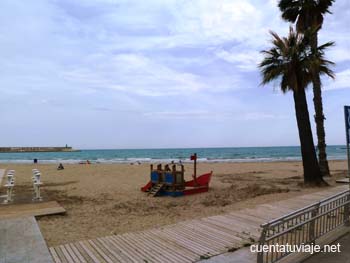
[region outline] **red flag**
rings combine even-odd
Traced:
[[[197,155],[195,154],[193,155],[191,155],[190,160],[197,160]]]

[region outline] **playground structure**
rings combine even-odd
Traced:
[[[175,197],[178,196],[189,195],[209,191],[209,183],[211,179],[212,172],[201,175],[198,178],[196,172],[197,164],[197,154],[193,154],[190,159],[194,161],[194,169],[193,180],[186,182],[184,178],[184,166],[181,162],[180,164],[176,163],[166,164],[163,169],[162,164],[158,164],[155,170],[153,164],[150,165],[150,180],[143,188],[142,186],[140,191],[147,192],[151,195],[156,196],[171,196]]]

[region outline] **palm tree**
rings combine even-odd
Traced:
[[[302,34],[294,31],[291,26],[288,38],[280,38],[276,33],[271,32],[273,38],[272,40],[273,48],[263,51],[264,57],[263,61],[259,65],[263,79],[262,84],[266,84],[272,81],[280,81],[280,89],[285,93],[289,91],[293,91],[295,110],[300,142],[304,173],[304,183],[310,185],[325,185],[317,159],[313,139],[305,91],[307,87],[312,81],[314,74],[325,74],[333,78],[335,73],[328,67],[334,63],[324,59],[324,53],[325,49],[333,44],[332,41],[321,46],[316,49],[312,49],[308,43],[309,39]]]
[[[310,40],[310,44],[312,48],[317,48],[318,44],[318,39],[317,32],[322,26],[325,14],[330,13],[329,8],[335,0],[280,0],[278,5],[282,13],[282,18],[289,22],[296,23],[296,27],[299,32],[305,33],[307,30],[314,29],[315,33]],[[321,171],[324,176],[329,176],[330,174],[326,151],[325,131],[324,124],[325,117],[323,111],[322,97],[321,82],[319,74],[315,74],[313,81],[313,85],[315,116],[316,128],[318,141],[319,163]]]

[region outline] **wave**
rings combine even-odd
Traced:
[[[157,158],[134,158],[95,158],[89,159],[90,163],[112,164],[115,163],[125,164],[156,163],[169,163],[173,162],[178,163],[190,163],[194,162],[187,158],[169,158],[165,159]],[[196,160],[200,163],[236,163],[259,162],[265,162],[288,161],[301,161],[301,157],[290,156],[286,157],[256,157],[252,157],[232,158],[199,158]],[[39,163],[46,164],[57,164],[61,163],[66,164],[78,164],[82,162],[86,162],[86,159],[65,159],[58,158],[54,159],[38,159]],[[27,164],[32,164],[34,160],[30,159],[1,159],[0,163]],[[346,156],[329,156],[329,160],[346,160]]]

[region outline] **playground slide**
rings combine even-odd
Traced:
[[[145,192],[151,188],[153,184],[152,183],[150,180],[145,186],[141,187],[141,191]]]

